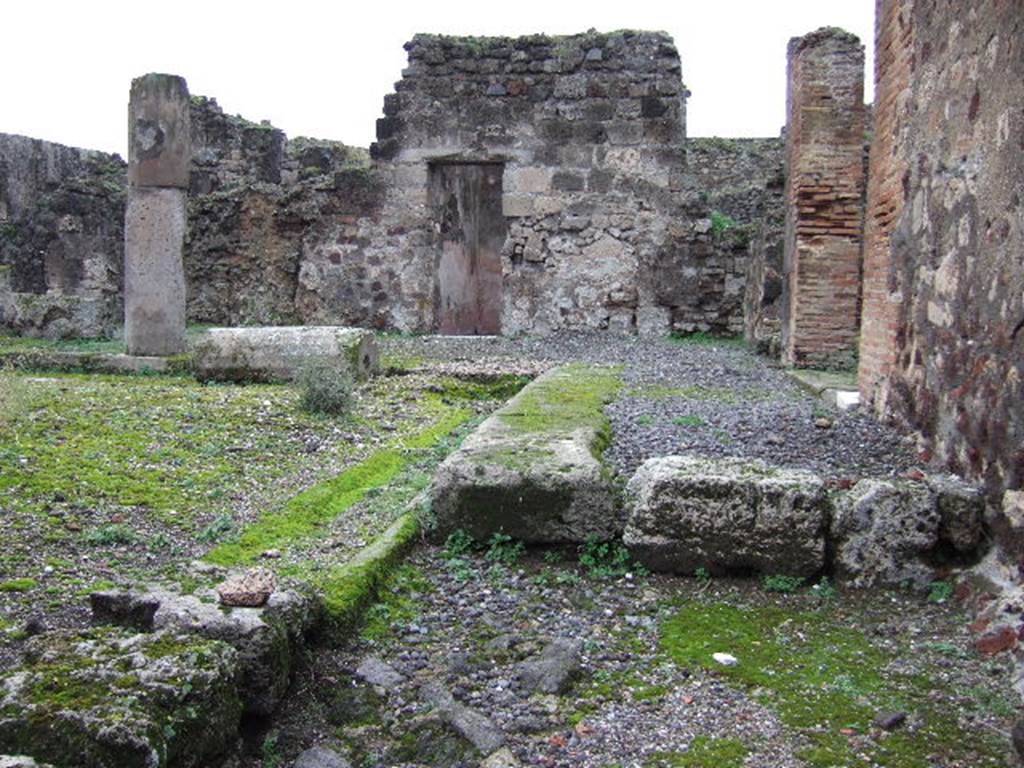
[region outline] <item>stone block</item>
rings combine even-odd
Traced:
[[[510,192],[523,193],[544,193],[551,190],[552,169],[541,167],[519,167],[506,171],[505,178]]]
[[[129,592],[114,590],[93,593],[90,598],[94,621],[113,624],[147,632],[194,636],[226,643],[236,651],[238,694],[247,713],[270,715],[283,698],[290,681],[290,676],[306,635],[313,627],[319,615],[319,603],[309,595],[292,589],[280,589],[273,592],[261,607],[231,607],[218,605],[216,592],[206,591],[192,595],[182,595],[157,586]]]
[[[23,665],[0,676],[0,752],[27,753],[58,768],[105,768],[113,766],[219,765],[236,741],[242,712],[236,686],[237,652],[224,642],[166,632],[141,635],[107,627],[80,632],[46,633],[29,640]]]
[[[984,503],[981,493],[954,478],[939,478],[921,482],[864,479],[836,499],[832,527],[836,576],[853,587],[898,586],[908,583],[923,588],[936,578],[936,563],[945,553],[970,557],[981,544]]]
[[[190,100],[186,82],[183,78],[173,75],[151,73],[132,80],[129,107],[129,181],[132,186],[188,188],[191,161],[190,116]]]
[[[651,570],[689,574],[703,567],[712,573],[749,572],[810,576],[824,569],[829,501],[821,479],[809,472],[771,467],[760,462],[734,459],[713,460],[686,456],[668,456],[648,460],[636,472],[626,487],[626,524],[623,541],[633,556]]]
[[[534,211],[534,198],[523,195],[517,195],[507,194],[502,196],[502,212],[505,217],[520,217],[532,215]]]
[[[610,538],[621,530],[612,483],[600,460],[601,431],[606,428],[601,391],[613,392],[618,377],[604,369],[581,366],[566,366],[552,370],[537,379],[489,418],[438,469],[432,493],[432,506],[436,519],[435,535],[442,536],[461,528],[482,542],[498,531],[528,543],[582,543],[589,537]]]
[[[130,188],[125,215],[125,340],[129,355],[164,356],[185,352],[186,292],[182,253],[187,224],[186,213],[186,192],[183,188]]]
[[[217,328],[208,330],[196,341],[193,351],[193,364],[197,378],[203,380],[276,382],[293,380],[305,363],[315,360],[326,360],[347,366],[355,379],[367,378],[378,370],[379,354],[373,333],[365,330],[333,326],[281,326],[270,327]]]

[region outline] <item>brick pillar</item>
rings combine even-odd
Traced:
[[[858,378],[863,402],[872,404],[878,413],[885,413],[887,377],[895,361],[901,333],[900,312],[902,300],[892,278],[891,235],[905,205],[903,185],[909,166],[902,149],[898,132],[901,117],[906,111],[913,65],[913,41],[910,14],[912,0],[876,0],[874,129],[871,147],[866,209],[863,278],[863,313]]]
[[[864,49],[857,37],[838,29],[826,28],[790,41],[788,49],[787,195],[782,342],[784,362],[796,365],[825,365],[851,358],[858,344],[864,180],[863,157],[866,112],[863,101]]]
[[[128,353],[136,355],[172,355],[185,351],[185,282],[182,256],[186,226],[186,206],[191,154],[189,93],[184,79],[173,75],[149,74],[132,81],[129,108],[129,189],[125,217],[125,337]]]

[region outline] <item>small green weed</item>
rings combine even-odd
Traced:
[[[524,545],[506,534],[495,532],[488,542],[488,548],[485,554],[485,559],[491,562],[506,565],[513,565],[518,561],[524,550]]]
[[[717,235],[725,232],[738,226],[737,222],[731,217],[717,210],[711,212],[711,216],[712,232]]]
[[[762,585],[765,591],[785,594],[794,593],[804,584],[805,578],[779,574],[765,575],[762,580]]]
[[[690,415],[684,415],[673,418],[672,423],[677,426],[689,428],[695,428],[704,426],[706,422],[701,417]]]
[[[698,567],[694,573],[694,577],[703,585],[709,584],[712,580],[712,577],[709,571],[706,567]]]
[[[651,426],[655,424],[655,419],[653,415],[647,414],[643,414],[636,419],[637,426]]]
[[[282,757],[279,750],[278,740],[279,736],[276,731],[271,731],[264,739],[261,745],[262,768],[278,768],[282,763]]]
[[[929,586],[928,601],[935,603],[940,604],[949,600],[954,595],[954,588],[952,584],[944,581],[932,581]]]
[[[104,525],[86,532],[83,537],[85,543],[95,546],[109,546],[129,544],[133,543],[138,539],[134,530],[125,524],[116,523]]]
[[[600,579],[608,579],[619,578],[629,573],[637,573],[646,574],[646,570],[637,564],[632,563],[628,550],[619,542],[611,541],[604,541],[595,536],[590,536],[579,549],[579,562],[585,569],[589,578]]]
[[[205,543],[215,543],[222,540],[235,529],[234,519],[228,514],[222,514],[209,523],[197,536],[198,540]]]
[[[829,602],[837,597],[837,590],[828,577],[822,577],[819,582],[813,585],[810,589],[811,593],[817,597],[823,602]]]
[[[353,378],[347,366],[334,362],[322,360],[311,360],[302,366],[296,378],[301,394],[300,407],[307,412],[334,416],[348,414],[353,401]]]
[[[469,553],[475,548],[476,543],[470,534],[462,529],[457,529],[448,536],[445,542],[444,553],[447,558],[455,558]]]

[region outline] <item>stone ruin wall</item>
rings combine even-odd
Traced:
[[[744,283],[757,223],[782,214],[769,189],[781,174],[777,140],[685,140],[685,93],[675,49],[665,34],[623,33],[562,38],[480,39],[419,36],[409,45],[410,65],[386,102],[373,165],[364,150],[329,141],[287,137],[273,126],[226,115],[212,98],[191,99],[192,158],[185,257],[189,321],[219,324],[336,323],[427,332],[436,329],[438,229],[443,213],[429,202],[431,168],[453,160],[501,162],[502,211],[507,236],[501,239],[501,331],[542,333],[569,327],[607,328],[652,333],[703,331],[738,333],[742,328]],[[1,288],[2,324],[24,333],[64,336],[110,335],[122,323],[124,166],[120,158],[18,137],[0,136],[0,198],[6,218],[0,237],[0,264],[11,288]],[[740,226],[725,232],[712,228],[711,210],[730,216]]]
[[[1024,474],[1024,249],[1024,1],[977,0],[965,6],[914,0],[879,0],[877,11],[878,56],[876,127],[868,196],[864,316],[860,373],[862,394],[880,415],[918,433],[923,455],[956,472],[985,480],[991,492],[1020,488]]]
[[[726,139],[715,137],[687,140],[688,168],[695,188],[710,211],[716,245],[721,251],[731,251],[734,262],[724,299],[731,307],[736,300],[742,301],[742,334],[757,350],[777,357],[779,352],[781,283],[785,203],[785,180],[784,176],[785,138]]]
[[[443,212],[432,209],[427,193],[431,169],[449,162],[501,162],[501,193],[507,233],[501,255],[502,333],[546,333],[563,328],[606,328],[654,333],[702,328],[720,330],[729,323],[696,278],[709,273],[716,256],[709,231],[698,232],[699,200],[684,196],[685,95],[678,56],[668,35],[625,32],[556,38],[548,37],[467,39],[418,35],[409,45],[409,67],[385,104],[386,117],[378,122],[378,141],[373,150],[381,168],[393,173],[385,216],[397,219],[408,241],[409,268],[398,285],[392,326],[413,330],[431,330],[437,313],[433,262],[439,245],[431,234]]]
[[[103,336],[123,322],[122,287],[124,214],[126,190],[126,163],[116,155],[73,148],[16,135],[0,134],[0,325],[18,333],[33,333],[46,328],[52,336]]]

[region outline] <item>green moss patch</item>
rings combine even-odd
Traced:
[[[38,583],[35,579],[29,578],[18,578],[0,582],[0,592],[26,592],[36,587]]]
[[[873,645],[863,633],[820,612],[798,612],[770,606],[753,608],[688,601],[662,627],[662,648],[679,664],[713,669],[726,679],[750,689],[757,699],[777,712],[784,723],[796,731],[807,746],[798,755],[812,766],[829,767],[867,764],[897,768],[928,768],[931,755],[940,754],[953,765],[1005,766],[1006,747],[992,734],[961,728],[954,713],[936,708],[930,695],[934,683],[923,675],[902,674],[889,665],[897,659]],[[881,737],[872,730],[872,721],[881,711],[905,711],[919,724],[915,729],[902,729]],[[714,652],[730,652],[739,658],[737,666],[723,667],[711,660]]]
[[[517,433],[526,435],[553,436],[570,433],[581,428],[594,429],[597,439],[591,449],[595,457],[600,459],[611,440],[610,422],[604,412],[604,406],[616,398],[622,387],[621,371],[617,368],[580,364],[571,364],[559,368],[534,383],[498,412],[497,419]]]
[[[219,565],[232,566],[254,561],[264,551],[290,545],[315,535],[318,531],[367,495],[371,490],[383,487],[396,478],[408,464],[413,452],[428,448],[471,417],[471,410],[458,408],[443,415],[434,425],[410,438],[377,452],[331,479],[309,489],[285,503],[281,509],[267,514],[243,531],[237,540],[220,545],[207,554],[206,559]]]
[[[647,768],[742,768],[749,750],[740,740],[732,738],[714,738],[703,736],[696,736],[686,752],[655,753],[646,763]]]
[[[346,638],[362,620],[364,613],[376,598],[381,587],[391,572],[417,540],[420,528],[418,518],[410,513],[400,518],[377,540],[349,562],[331,569],[319,579],[318,587],[323,591],[327,630],[330,636],[340,640]]]

